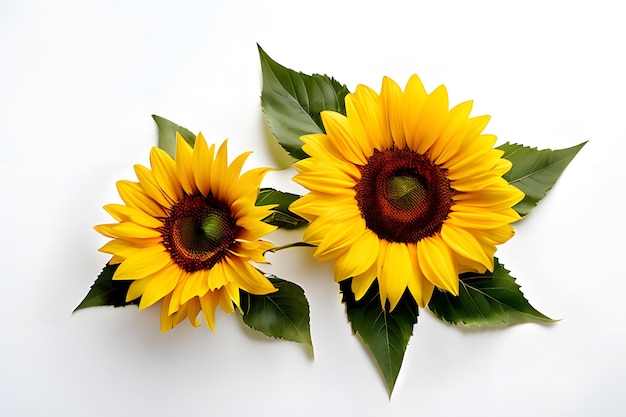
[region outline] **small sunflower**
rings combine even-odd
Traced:
[[[346,116],[329,110],[321,114],[326,133],[303,136],[303,149],[310,157],[294,164],[298,172],[294,180],[311,191],[293,204],[290,209],[311,222],[303,237],[304,241],[318,246],[313,256],[320,260],[336,259],[334,277],[336,281],[352,278],[352,289],[357,300],[363,297],[374,281],[378,281],[382,306],[393,310],[407,288],[420,307],[427,305],[435,287],[459,295],[459,273],[493,270],[496,245],[504,243],[515,234],[511,223],[521,218],[512,207],[523,198],[524,194],[501,177],[513,166],[502,157],[503,152],[493,148],[497,137],[481,133],[489,120],[488,116],[469,118],[473,102],[465,102],[449,110],[447,90],[443,85],[428,94],[415,74],[409,80],[404,91],[391,79],[384,78],[380,95],[365,86],[358,86],[355,93],[346,96]]]
[[[275,286],[248,262],[265,262],[263,253],[274,245],[258,239],[277,228],[261,221],[270,214],[271,206],[255,206],[261,181],[269,169],[263,168],[253,169],[239,176],[241,169],[250,152],[240,155],[228,166],[226,140],[215,153],[215,145],[208,146],[203,136],[199,133],[193,149],[177,134],[176,160],[155,146],[150,152],[151,170],[141,165],[134,166],[138,182],[122,180],[116,184],[124,204],[110,204],[103,208],[119,223],[98,225],[94,228],[100,233],[113,239],[99,250],[113,255],[110,264],[118,264],[113,280],[132,280],[125,300],[131,301],[141,297],[138,309],[143,309],[161,300],[161,330],[165,333],[187,317],[194,326],[200,325],[198,317],[201,310],[208,326],[214,331],[214,315],[218,303],[227,314],[235,310],[233,305],[239,305],[239,289],[258,296],[276,291]]]

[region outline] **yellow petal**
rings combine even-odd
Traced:
[[[199,321],[198,316],[201,310],[201,305],[199,300],[196,296],[195,298],[193,298],[185,304],[186,314],[191,324],[195,327],[199,327],[201,324],[200,319]]]
[[[178,179],[184,191],[189,195],[193,195],[197,193],[197,187],[194,180],[193,168],[193,150],[180,134],[176,131],[176,153],[175,166]]]
[[[324,123],[328,123],[331,128],[331,132],[327,132],[327,137],[326,144],[328,149],[333,149],[330,154],[354,164],[365,164],[366,158],[358,141],[367,141],[367,138],[363,136],[364,132],[353,132],[353,129],[359,127],[350,124],[344,116],[335,112],[329,111],[323,111],[320,115]],[[351,95],[347,95],[345,100],[346,104],[346,110],[354,112],[350,99]]]
[[[500,227],[484,231],[473,231],[478,240],[483,240],[493,245],[498,245],[504,243],[514,236],[515,232],[513,226],[509,224],[507,224]]]
[[[454,166],[447,167],[448,171],[446,176],[451,180],[461,180],[467,178],[475,178],[487,173],[501,178],[501,176],[493,172],[493,168],[498,164],[499,157],[493,153],[482,153],[476,152],[483,156],[466,164],[466,161],[462,161],[462,163]]]
[[[110,224],[106,224],[94,226],[95,230],[104,235],[109,237],[125,239],[144,239],[157,238],[161,237],[161,233],[154,229],[141,226],[133,222],[121,222],[123,223]]]
[[[378,94],[368,87],[359,85],[353,95],[354,99],[346,99],[346,105],[347,121],[356,135],[352,136],[357,142],[359,154],[366,158],[372,155],[375,148],[379,149],[391,147],[392,139],[387,116],[384,106],[385,102]],[[366,163],[366,160],[362,159],[361,164]]]
[[[303,241],[315,245],[319,245],[334,228],[346,225],[354,233],[361,234],[366,228],[364,219],[358,215],[358,211],[350,210],[346,207],[336,207],[332,209],[329,208],[329,212],[325,215],[317,219],[308,226],[303,235]]]
[[[315,173],[300,173],[294,177],[294,181],[312,191],[318,191],[333,194],[337,194],[341,193],[345,195],[347,193],[351,195],[355,192],[353,190],[355,183],[353,179],[347,176],[341,175],[339,174],[331,177],[321,176]]]
[[[431,146],[429,153],[436,164],[441,165],[445,163],[456,154],[462,143],[463,135],[458,133],[466,124],[473,105],[473,101],[467,101],[456,106],[449,111],[445,128],[440,135],[438,140]]]
[[[224,286],[224,290],[225,290],[230,300],[239,308],[240,308],[240,290],[236,285],[232,283],[229,283]]]
[[[436,286],[442,289],[446,290],[454,295],[458,295],[459,287],[458,275],[451,251],[438,235],[425,238],[417,243],[417,254],[419,267],[426,278]]]
[[[461,171],[472,168],[477,165],[489,170],[496,164],[501,157],[502,152],[492,148],[497,140],[495,135],[482,134],[477,137],[470,140],[466,140],[464,146],[463,155],[454,165],[451,160],[446,163],[446,167],[450,170]]]
[[[224,312],[228,314],[232,313],[234,311],[233,302],[230,297],[228,292],[223,288],[221,288],[218,292],[218,296],[219,296],[218,300],[219,304]]]
[[[168,195],[164,193],[159,184],[155,179],[152,172],[147,168],[141,165],[135,165],[134,168],[139,182],[148,195],[160,205],[167,208],[171,207],[174,201]]]
[[[467,229],[486,230],[496,228],[509,223],[519,220],[519,215],[512,210],[508,213],[502,212],[492,212],[486,211],[472,212],[465,210],[467,211],[451,211],[448,216],[447,223],[452,226],[463,229]]]
[[[377,264],[373,264],[367,271],[357,276],[353,277],[351,287],[357,301],[361,299],[367,292],[376,278],[377,274]]]
[[[339,161],[345,160],[344,157],[335,145],[335,141],[325,134],[308,134],[300,137],[300,139],[304,144],[302,149],[311,157],[322,160]],[[323,118],[324,111],[319,115]]]
[[[140,310],[145,308],[164,298],[166,295],[170,294],[178,282],[180,275],[180,268],[172,263],[164,268],[156,275],[146,279],[149,281],[143,290],[139,306]]]
[[[245,216],[239,218],[236,223],[236,225],[242,228],[238,235],[242,240],[255,240],[268,234],[272,232],[277,229],[277,227],[263,222],[259,220],[255,220]],[[267,217],[268,214],[263,216],[263,218]]]
[[[325,135],[308,135],[300,137],[304,143],[303,150],[312,157],[301,160],[294,164],[294,168],[299,172],[305,173],[316,172],[320,163],[328,169],[339,170],[354,180],[360,178],[359,165],[346,160],[342,150],[338,146],[337,141],[332,141],[332,138]],[[313,162],[308,160],[313,158]]]
[[[208,270],[199,270],[192,272],[188,272],[185,274],[185,278],[184,284],[179,284],[179,286],[182,286],[182,292],[180,296],[180,303],[183,304],[195,297],[204,295],[209,289],[207,284]]]
[[[259,295],[263,295],[277,291],[273,284],[257,270],[245,262],[229,257],[225,258],[224,270],[229,282],[232,282],[245,291],[251,294]]]
[[[371,266],[375,264],[379,253],[379,240],[377,236],[369,230],[365,230],[352,244],[348,251],[336,261],[334,269],[334,278],[337,283],[347,278],[354,277],[365,273]]]
[[[182,292],[191,274],[181,269],[178,285],[174,289],[171,294],[171,295],[168,307],[168,315],[171,315],[180,310],[184,304],[181,301]]]
[[[229,204],[237,197],[239,196],[240,190],[237,189],[236,185],[240,185],[238,179],[243,165],[248,157],[253,152],[245,152],[236,157],[229,167],[222,174],[214,193],[217,198]]]
[[[136,299],[142,295],[146,287],[150,281],[150,278],[142,278],[144,279],[139,279],[132,282],[127,292],[126,297],[126,303]]]
[[[175,162],[165,151],[157,147],[153,147],[150,153],[150,162],[154,179],[159,185],[164,194],[167,195],[169,200],[174,202],[182,200],[183,195],[182,187],[177,175]]]
[[[409,276],[408,285],[408,289],[419,307],[425,308],[431,299],[434,288],[434,284],[426,278],[419,267],[416,248],[409,253],[413,268],[412,275]]]
[[[448,114],[448,95],[445,86],[441,85],[430,94],[425,101],[420,114],[418,123],[415,127],[415,131],[407,134],[407,143],[410,148],[421,154],[425,154],[438,139],[445,128]]]
[[[404,136],[396,138],[394,135],[394,142],[399,149],[405,148],[408,140],[404,137],[414,136],[415,134],[424,103],[426,101],[427,95],[423,85],[421,81],[417,75],[412,75],[407,83],[402,99],[402,121]],[[415,139],[409,139],[409,142],[414,143]]]
[[[192,158],[192,167],[195,183],[199,191],[206,197],[211,189],[211,180],[214,150],[214,144],[209,148],[201,132],[199,133],[195,143]]]
[[[381,138],[379,150],[390,149],[394,143],[406,143],[402,122],[402,91],[398,84],[388,77],[384,77],[381,92],[381,97],[384,103],[384,109],[388,122],[388,126],[392,136],[385,136]]]
[[[137,253],[133,256],[125,259],[119,266],[115,272],[113,279],[120,280],[132,280],[144,278],[160,271],[171,262],[170,256],[162,245],[154,245],[156,246],[146,248],[141,252]]]
[[[490,116],[484,115],[468,119],[461,130],[457,133],[458,137],[462,137],[462,143],[459,151],[445,162],[446,166],[452,166],[458,163],[468,155],[472,155],[476,150],[485,147],[489,148],[492,146],[484,146],[488,143],[490,143],[492,138],[486,138],[479,139],[479,135],[484,129],[490,120]]]
[[[525,195],[515,187],[511,186],[500,186],[496,184],[492,186],[484,188],[475,192],[471,192],[457,193],[453,198],[455,201],[465,205],[476,207],[484,208],[488,207],[489,209],[494,211],[512,207],[518,202],[522,200]]]
[[[464,257],[475,261],[483,265],[491,270],[493,269],[493,257],[484,251],[482,246],[478,240],[470,233],[463,229],[450,226],[450,225],[444,222],[441,231],[441,237],[450,249]]]
[[[381,305],[384,310],[386,307],[386,303],[388,292],[388,285],[389,283],[387,279],[382,279],[383,275],[383,269],[387,268],[385,266],[387,255],[388,247],[391,242],[384,240],[380,240],[379,247],[379,255],[377,261],[377,267],[376,274],[378,283],[379,291],[379,296],[381,301]]]
[[[108,264],[110,265],[114,265],[119,264],[125,260],[125,257],[123,257],[118,255],[114,255],[109,261]]]
[[[360,173],[356,165],[345,161],[336,161],[320,159],[308,158],[297,162],[295,166],[299,173],[298,177],[307,177],[311,176],[315,178],[326,178],[331,177],[337,181],[346,182],[352,186],[354,186],[360,178]],[[317,188],[313,187],[308,189],[314,192]]]
[[[121,198],[128,206],[135,207],[154,217],[164,217],[166,213],[163,206],[159,205],[156,201],[147,195],[142,186],[138,183],[125,180],[117,181],[116,185]]]
[[[313,192],[303,196],[290,205],[289,209],[293,212],[305,218],[310,222],[314,221],[318,217],[331,211],[339,207],[351,207],[356,206],[354,195],[340,196],[334,196]]]
[[[186,303],[173,313],[168,315],[168,310],[167,306],[171,304],[171,295],[168,295],[163,299],[161,311],[161,331],[164,332],[173,328],[189,316],[190,320],[194,326],[200,325],[192,318],[196,317],[199,310],[199,303],[198,301]],[[193,309],[197,313],[193,314],[191,304],[195,304]]]
[[[216,308],[219,302],[219,297],[217,293],[213,291],[208,291],[205,295],[199,298],[201,308],[205,321],[211,330],[215,332],[215,325],[214,321]]]
[[[320,243],[317,249],[314,253],[315,257],[320,260],[329,260],[337,257],[339,253],[345,252],[356,240],[361,235],[362,229],[358,222],[351,222],[349,221],[342,224],[338,224],[333,228],[329,232]]]
[[[215,264],[208,272],[207,283],[209,290],[215,290],[221,288],[229,282],[224,269],[224,261]]]
[[[169,295],[164,298],[161,307],[160,323],[162,334],[169,330],[175,327],[176,324],[174,322],[173,317],[168,314],[168,310],[167,306],[168,306],[171,295]]]
[[[103,207],[112,217],[121,222],[130,221],[142,226],[149,228],[158,228],[163,226],[162,221],[148,214],[142,210],[134,207],[117,204],[110,204]]]
[[[246,249],[242,247],[237,244],[232,246],[229,250],[233,255],[246,261],[250,261],[258,263],[268,263],[267,259],[264,257],[264,253],[274,247],[273,243],[262,241],[257,241],[257,247],[252,249]]]
[[[411,261],[409,254],[409,246],[403,243],[391,242],[386,247],[385,259],[382,265],[381,275],[378,279],[379,283],[381,289],[385,288],[385,291],[380,291],[382,304],[384,309],[385,303],[385,297],[389,302],[391,312],[395,308],[407,288],[409,276],[414,275],[413,269],[414,265]]]
[[[451,188],[459,192],[473,192],[501,184],[502,180],[501,176],[492,169],[492,170],[481,175],[477,175],[473,177],[464,177],[464,178],[451,181]]]
[[[255,201],[258,195],[261,183],[266,174],[272,169],[268,168],[256,168],[245,172],[239,177],[228,190],[228,194],[224,200],[227,204],[232,205],[234,201],[245,198]],[[236,218],[238,216],[234,214]]]
[[[104,253],[115,254],[122,257],[127,258],[141,251],[146,247],[155,245],[152,244],[142,247],[137,246],[120,239],[113,239],[101,247],[99,250]]]
[[[215,159],[211,167],[210,182],[211,190],[215,196],[220,196],[220,187],[223,177],[227,171],[228,156],[227,147],[227,140],[225,140],[220,146],[216,154]]]

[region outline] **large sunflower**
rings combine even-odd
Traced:
[[[239,289],[260,296],[277,290],[249,261],[264,262],[263,253],[273,245],[258,239],[276,228],[262,221],[269,213],[270,206],[255,206],[261,180],[269,169],[263,168],[251,170],[240,176],[240,171],[249,153],[240,154],[229,166],[227,159],[227,141],[222,144],[216,154],[214,144],[209,148],[203,136],[199,133],[193,149],[177,134],[176,160],[155,146],[150,153],[151,170],[141,165],[135,166],[138,183],[124,180],[117,183],[119,193],[125,205],[113,204],[103,207],[119,223],[98,225],[94,228],[102,234],[113,239],[101,248],[102,252],[113,254],[110,264],[118,264],[113,280],[134,280],[127,291],[127,302],[141,297],[138,309],[143,309],[162,299],[161,329],[164,333],[188,317],[194,327],[200,324],[197,318],[201,310],[209,327],[214,331],[214,315],[218,303],[227,314],[234,310],[233,303],[239,306]]]
[[[365,294],[374,281],[378,281],[382,306],[393,310],[407,288],[420,306],[424,307],[429,301],[435,286],[458,296],[459,290],[458,275],[465,272],[493,270],[495,247],[513,237],[514,231],[510,224],[521,217],[511,207],[523,198],[524,194],[501,177],[511,168],[511,162],[501,158],[504,152],[493,148],[496,136],[481,133],[489,120],[488,116],[469,118],[473,102],[465,102],[449,110],[447,90],[442,86],[427,94],[419,78],[415,74],[409,80],[404,91],[391,79],[384,78],[380,95],[365,86],[358,86],[355,93],[346,96],[346,116],[328,110],[321,114],[326,133],[303,136],[303,149],[310,157],[294,164],[298,172],[294,180],[311,191],[293,204],[290,209],[311,222],[303,237],[304,241],[318,246],[313,256],[320,260],[336,259],[334,273],[336,282],[352,277],[352,289],[357,300]]]

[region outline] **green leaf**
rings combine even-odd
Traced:
[[[490,325],[505,324],[510,325],[531,322],[552,322],[556,321],[541,313],[531,306],[524,296],[514,278],[509,275],[509,271],[496,259],[493,273],[489,272],[483,274],[467,273],[460,276],[459,296],[455,296],[445,291],[435,288],[428,306],[438,318],[453,324],[464,323],[470,325]]]
[[[86,296],[80,304],[75,308],[74,312],[80,309],[97,306],[113,306],[117,307],[129,305],[135,305],[139,304],[139,299],[128,302],[126,302],[126,296],[129,286],[134,281],[116,280],[112,279],[118,265],[111,265],[107,264],[99,275]]]
[[[176,132],[178,132],[193,149],[195,143],[196,137],[192,132],[185,128],[174,123],[167,119],[153,114],[152,117],[155,121],[157,123],[159,134],[158,146],[169,154],[173,158],[175,157],[176,141]]]
[[[260,57],[263,82],[261,100],[262,108],[270,129],[277,139],[280,145],[292,156],[297,159],[303,159],[308,156],[301,150],[303,143],[299,138],[303,135],[317,133],[323,133],[324,129],[320,114],[323,110],[331,110],[345,114],[345,97],[348,93],[347,87],[327,76],[318,74],[308,75],[288,69],[273,60],[258,46]]]
[[[288,229],[294,229],[308,224],[308,222],[303,218],[290,211],[289,208],[290,204],[297,200],[300,196],[291,193],[283,192],[269,188],[263,188],[260,191],[255,204],[256,206],[269,205],[273,205],[277,204],[278,206],[272,209],[272,214],[264,219],[265,222],[274,225]]]
[[[343,294],[343,301],[346,306],[347,314],[354,332],[359,334],[372,353],[384,377],[390,397],[401,367],[404,355],[418,317],[418,307],[411,295],[407,291],[403,296],[394,310],[390,312],[382,309],[377,281],[375,282],[361,300],[356,301],[351,288],[351,279],[340,282],[340,288]]]
[[[513,207],[521,216],[527,215],[548,192],[553,186],[567,166],[587,142],[585,142],[569,148],[554,151],[549,149],[539,150],[518,144],[505,143],[497,148],[505,152],[502,157],[512,162],[513,166],[511,170],[503,176],[510,183],[525,193],[525,198]]]
[[[313,350],[310,329],[309,305],[302,288],[295,284],[267,274],[265,275],[279,291],[265,295],[253,295],[243,291],[240,292],[240,306],[243,312],[243,320],[245,324],[271,337],[279,338],[306,344]]]

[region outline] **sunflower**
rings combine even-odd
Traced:
[[[239,305],[239,289],[252,294],[263,295],[276,291],[275,286],[248,262],[265,262],[263,253],[274,245],[258,239],[276,228],[263,222],[272,206],[255,206],[261,180],[269,169],[265,168],[253,169],[239,176],[241,169],[250,152],[240,155],[228,166],[227,141],[223,142],[215,155],[215,145],[208,146],[203,136],[199,133],[193,149],[177,133],[176,160],[157,147],[152,148],[150,155],[151,170],[139,164],[134,167],[139,182],[119,181],[117,187],[124,204],[110,204],[103,208],[119,223],[99,225],[94,228],[100,233],[112,239],[99,250],[113,255],[110,264],[118,264],[113,280],[132,280],[126,296],[127,302],[141,297],[138,309],[143,309],[161,300],[161,329],[164,333],[188,317],[193,326],[200,326],[198,316],[201,311],[208,326],[214,331],[214,316],[218,303],[226,313],[234,312],[234,305]]]
[[[352,277],[351,287],[356,299],[360,299],[377,279],[382,307],[393,310],[407,289],[420,307],[427,305],[435,287],[459,295],[459,274],[467,272],[482,273],[493,270],[496,245],[503,243],[515,235],[511,223],[521,218],[512,207],[523,198],[524,194],[501,177],[513,166],[502,157],[503,152],[493,148],[497,137],[481,133],[489,120],[488,116],[469,118],[473,102],[465,102],[449,110],[447,90],[443,85],[428,94],[416,74],[409,79],[404,92],[393,80],[384,77],[380,94],[362,85],[346,98],[346,116],[326,110],[321,115],[326,133],[302,136],[303,149],[310,157],[297,162],[295,181],[311,191],[291,205],[291,210],[311,222],[303,236],[303,241],[317,246],[314,256],[321,261],[335,259],[334,278],[338,282]]]

